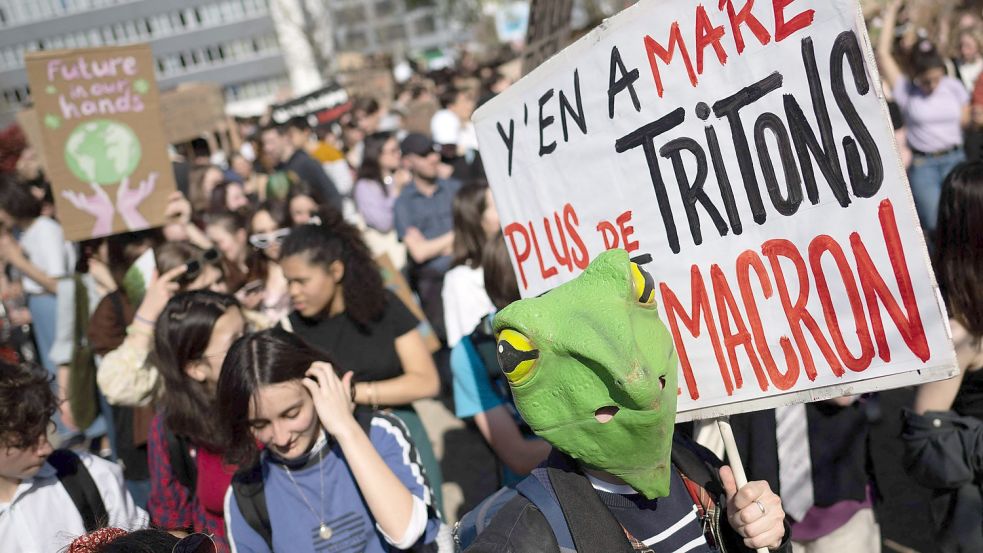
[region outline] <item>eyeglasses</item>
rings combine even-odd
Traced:
[[[281,244],[290,233],[290,229],[288,228],[278,229],[278,230],[265,233],[258,233],[249,236],[249,241],[252,246],[258,249],[266,249],[272,246]]]
[[[210,535],[202,533],[196,533],[185,536],[172,548],[172,553],[216,553],[216,546],[214,541]]]
[[[184,285],[191,283],[200,276],[205,265],[216,265],[220,258],[220,254],[216,249],[212,248],[203,252],[199,258],[193,259],[186,263],[186,270],[178,279],[179,284]]]

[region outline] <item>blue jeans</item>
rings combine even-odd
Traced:
[[[936,229],[937,214],[942,184],[946,176],[956,165],[965,160],[965,152],[961,147],[951,152],[935,157],[929,156],[915,155],[908,171],[908,176],[916,208],[923,230],[930,234]]]
[[[57,315],[57,300],[55,294],[44,294],[30,294],[27,298],[27,303],[32,319],[32,330],[38,350],[38,363],[43,367],[54,377],[56,368],[48,356],[55,339]]]

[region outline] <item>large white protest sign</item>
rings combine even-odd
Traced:
[[[957,372],[946,317],[926,255],[856,0],[715,0],[707,3],[645,0],[607,21],[484,106],[474,116],[484,161],[523,296],[534,296],[576,276],[601,250],[616,247],[653,258],[645,267],[656,277],[660,314],[673,335],[680,362],[680,419],[700,418],[939,379]]]

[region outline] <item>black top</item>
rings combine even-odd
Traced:
[[[365,328],[358,325],[345,313],[333,317],[305,318],[293,311],[289,317],[295,333],[313,346],[330,354],[342,371],[353,371],[355,380],[364,382],[390,379],[401,375],[404,371],[395,348],[395,339],[416,328],[419,322],[398,297],[386,289],[386,306],[381,316]]]
[[[842,500],[864,501],[867,497],[867,485],[871,478],[867,470],[868,449],[867,445],[868,425],[863,406],[859,401],[843,408],[828,402],[806,403],[806,410],[815,505],[826,508]],[[731,422],[740,455],[743,460],[749,480],[766,480],[774,491],[780,495],[775,413],[774,409],[732,415]]]
[[[342,198],[335,185],[328,175],[324,172],[323,167],[305,151],[297,149],[289,160],[277,166],[277,170],[291,171],[308,184],[316,195],[315,200],[321,205],[329,205],[340,212],[342,208]]]
[[[976,369],[978,370],[968,371],[964,376],[956,397],[953,402],[952,409],[960,415],[974,417],[983,421],[983,369]]]

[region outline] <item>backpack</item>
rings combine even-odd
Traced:
[[[89,472],[78,455],[69,450],[55,450],[46,461],[56,469],[57,477],[68,494],[82,518],[86,533],[92,532],[108,524],[108,513],[102,498],[96,485]]]
[[[197,464],[196,457],[192,455],[191,450],[195,448],[186,437],[176,435],[164,424],[164,437],[170,459],[171,468],[174,476],[185,488],[195,491],[197,482]]]
[[[568,523],[545,470],[535,471],[517,484],[515,488],[502,488],[463,516],[455,529],[455,540],[461,550],[465,550],[492,521],[496,513],[519,494],[537,507],[551,528],[561,551],[576,551],[575,543]],[[674,440],[671,457],[672,465],[680,476],[694,504],[699,518],[703,523],[708,541],[716,541],[711,522],[717,508],[712,494],[706,489],[718,481],[707,464],[710,460],[703,458],[693,447],[696,442],[676,436]]]
[[[262,464],[258,462],[237,472],[232,481],[233,495],[237,506],[247,524],[262,537],[271,551],[273,550],[272,533],[272,528],[266,502],[262,469]],[[356,408],[354,414],[357,421],[364,432],[369,435],[374,414],[370,409]]]

